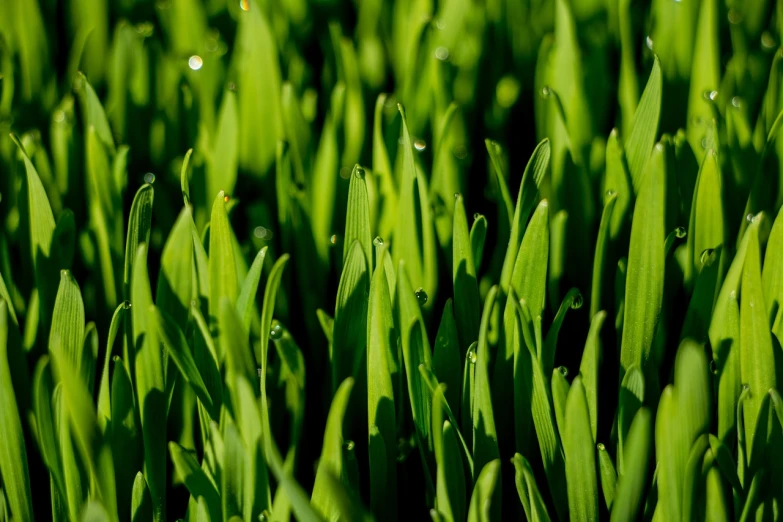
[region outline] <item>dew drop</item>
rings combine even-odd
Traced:
[[[416,150],[420,152],[425,150],[427,145],[425,141],[420,139],[418,139],[414,141],[414,147]]]
[[[382,237],[378,236],[374,238],[373,243],[376,246],[380,246],[384,245],[384,241]]]
[[[551,92],[551,90],[549,86],[546,86],[542,88],[541,94],[544,98],[548,98],[550,96]]]
[[[201,57],[197,55],[194,55],[189,58],[188,62],[189,68],[195,71],[196,71],[201,69],[203,65],[203,61]]]
[[[732,106],[736,108],[740,108],[742,104],[742,99],[738,96],[733,96],[731,102]]]
[[[343,179],[350,179],[351,171],[350,169],[346,167],[342,167],[339,172],[340,177]]]
[[[718,91],[717,90],[713,90],[708,94],[709,98],[711,101],[715,101],[718,95]]]
[[[577,293],[573,298],[570,305],[570,308],[574,310],[581,308],[583,304],[583,297],[581,293]]]
[[[441,30],[445,29],[446,25],[446,22],[440,19],[436,19],[435,24],[436,28],[440,30]]]
[[[467,357],[468,361],[472,364],[476,364],[477,360],[477,357],[476,350],[475,346],[471,346],[468,351],[467,353]]]
[[[233,91],[231,92],[236,92],[237,90],[236,84],[233,82],[229,82],[227,85],[228,90]]]
[[[126,309],[126,310],[131,308],[132,307],[132,303],[130,301],[126,300],[123,303],[123,308]]]
[[[458,192],[454,193],[454,198],[455,200],[460,198],[461,196],[462,195]]]
[[[558,367],[558,369],[559,373],[564,377],[567,377],[568,375],[568,371],[567,367],[563,366]]]
[[[269,336],[271,340],[280,340],[283,334],[283,330],[280,324],[278,323],[277,323],[271,328]]]
[[[226,195],[224,197],[224,201],[225,203],[229,202],[230,198],[230,196]]]
[[[254,236],[257,238],[262,239],[266,238],[267,234],[267,229],[262,226],[258,226],[254,228]]]
[[[653,50],[653,42],[652,38],[648,35],[645,39],[645,43],[647,47],[649,50]]]
[[[435,56],[438,60],[443,61],[444,61],[448,60],[449,56],[449,50],[445,47],[440,46],[442,47],[437,47],[435,51]]]
[[[598,443],[597,445],[597,449],[600,451],[606,451],[605,445],[602,443]]]
[[[330,237],[330,243],[333,245],[337,243],[337,236],[338,235],[334,234]]]
[[[691,119],[691,123],[697,126],[698,126],[702,125],[703,121],[701,116],[693,116]]]
[[[191,307],[195,307],[199,304],[198,303],[194,298],[190,303]]]
[[[742,14],[735,8],[730,8],[728,12],[728,19],[730,23],[735,25],[741,23],[742,21]]]
[[[702,149],[706,149],[708,144],[706,136],[704,139],[703,137],[700,143]]]
[[[358,165],[355,168],[355,173],[356,177],[360,179],[364,179],[366,173],[364,168]]]
[[[348,440],[344,442],[343,446],[346,451],[353,451],[355,447],[355,445],[354,441],[350,440]]]
[[[750,213],[746,215],[746,221],[750,223],[752,223],[754,217],[752,213]]]
[[[271,520],[271,515],[268,510],[264,510],[258,517],[259,522],[267,522]]]
[[[675,229],[675,236],[680,239],[685,238],[687,235],[687,231],[685,227],[681,226],[680,226]]]
[[[776,44],[773,36],[766,30],[761,37],[761,46],[766,50],[770,50],[774,49]]]
[[[152,184],[154,183],[156,178],[155,174],[148,172],[143,176],[144,182],[148,184]]]
[[[745,383],[743,383],[742,386],[742,390],[750,392],[750,388],[749,384]]]
[[[428,299],[428,295],[422,287],[420,287],[415,291],[415,295],[420,306],[422,306],[426,303]]]
[[[260,380],[261,377],[262,379],[263,373],[263,369],[259,367],[258,369],[257,367],[257,374]]]
[[[710,248],[703,250],[700,256],[700,261],[702,265],[707,266],[711,265],[713,261],[714,249]]]
[[[730,298],[734,300],[737,300],[737,294],[736,290],[732,290],[730,293]]]
[[[611,189],[606,191],[605,196],[606,198],[610,198],[615,196],[617,192]]]
[[[718,369],[717,364],[715,360],[711,360],[709,365],[710,371],[712,374],[717,375],[718,373]]]

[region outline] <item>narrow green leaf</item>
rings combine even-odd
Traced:
[[[705,100],[704,93],[714,91],[721,87],[720,82],[721,67],[720,60],[719,17],[719,3],[715,0],[707,0],[701,3],[698,14],[690,78],[686,131],[690,145],[700,162],[704,154],[703,140],[712,140],[711,132],[714,113],[711,106],[712,100]]]
[[[603,356],[601,333],[607,315],[605,311],[600,311],[592,318],[581,360],[579,374],[582,379],[588,406],[593,441],[597,441],[598,412],[600,372]]]
[[[518,494],[523,505],[524,511],[527,518],[530,522],[548,522],[551,520],[547,511],[546,506],[540,493],[531,467],[528,461],[517,452],[511,460],[515,468],[515,481]]]
[[[249,462],[248,453],[235,425],[229,416],[224,416],[225,424],[223,428],[224,448],[221,477],[221,486],[220,490],[223,520],[227,520],[234,516],[242,517],[246,507],[244,494],[246,485],[246,480],[250,478],[245,476],[245,469]]]
[[[343,477],[343,424],[350,394],[354,384],[354,379],[349,377],[341,383],[334,395],[327,420],[321,456],[319,462],[312,493],[311,503],[315,509],[322,517],[331,520],[340,514],[338,499],[331,494],[330,481],[327,474],[337,477]]]
[[[200,274],[200,269],[193,265],[198,263],[194,249],[192,234],[194,227],[190,206],[184,206],[180,212],[164,245],[160,258],[160,268],[156,290],[156,304],[174,318],[181,329],[186,327],[191,301],[197,299],[199,295],[199,290],[207,291],[207,283],[202,289],[199,280],[199,275],[207,276],[205,268],[204,274]],[[199,242],[200,254],[204,251]],[[207,264],[204,254],[203,265]]]
[[[633,215],[628,263],[620,361],[622,376],[633,365],[638,365],[645,373],[662,304],[665,261],[664,252],[666,176],[665,168],[666,156],[664,146],[659,144],[655,149],[645,170],[644,181],[640,189]]]
[[[694,192],[688,229],[687,243],[688,247],[689,261],[686,265],[686,284],[693,285],[705,262],[709,258],[705,258],[701,255],[709,249],[715,249],[718,245],[725,244],[724,220],[722,200],[722,184],[720,168],[716,152],[712,149],[705,156],[698,175]]]
[[[612,459],[603,443],[598,443],[597,447],[599,470],[603,495],[607,509],[611,511],[615,496],[617,481],[617,473]]]
[[[454,299],[454,313],[456,320],[457,330],[461,348],[466,349],[470,344],[478,339],[478,334],[480,315],[480,300],[475,265],[473,257],[472,248],[462,196],[458,195],[455,199],[453,219],[452,251]]]
[[[331,355],[332,383],[334,388],[347,377],[357,377],[363,363],[365,364],[367,336],[367,297],[370,284],[370,278],[366,256],[358,240],[354,240],[341,276],[336,299],[333,341],[333,351]]]
[[[98,403],[98,420],[104,429],[107,421],[112,419],[109,373],[109,364],[111,359],[114,344],[119,331],[123,324],[127,311],[130,307],[130,302],[126,301],[117,306],[113,314],[109,329],[103,366],[99,388]]]
[[[393,172],[385,142],[383,124],[383,110],[388,98],[387,94],[381,92],[376,100],[374,113],[373,124],[372,169],[380,178],[378,193],[382,205],[377,222],[377,232],[386,237],[392,233],[398,202],[398,195],[393,176]]]
[[[132,493],[131,510],[131,522],[141,522],[148,521],[153,519],[153,513],[152,502],[147,484],[141,472],[138,472],[134,481]]]
[[[638,410],[644,402],[645,394],[645,378],[638,366],[632,366],[626,373],[622,381],[620,390],[618,412],[618,452],[617,456],[618,470],[620,475],[624,474],[624,469],[625,442],[632,422]]]
[[[146,183],[137,191],[132,204],[128,221],[125,254],[124,274],[123,283],[123,295],[127,300],[130,296],[130,291],[131,277],[133,273],[133,265],[139,244],[144,243],[149,243],[154,196],[154,190],[152,185]]]
[[[436,485],[436,498],[437,508],[445,521],[450,522],[463,520],[466,514],[465,497],[465,481],[464,470],[457,439],[455,432],[456,428],[447,420],[443,420],[444,407],[440,404],[443,394],[436,392],[433,397],[433,425],[432,425],[437,472]]]
[[[501,520],[501,509],[500,460],[497,458],[486,463],[476,479],[471,498],[467,518],[468,522],[489,522]]]
[[[237,310],[245,328],[250,328],[253,308],[265,258],[268,247],[265,246],[259,250],[242,284],[236,305]]]
[[[592,292],[590,298],[590,313],[591,317],[595,316],[599,310],[609,309],[609,298],[606,294],[606,290],[612,288],[609,282],[612,278],[614,266],[610,262],[610,245],[611,225],[618,197],[615,193],[607,193],[597,236],[593,266],[592,283]]]
[[[77,369],[82,376],[87,377],[86,359],[83,348],[83,343],[85,336],[85,318],[84,305],[78,284],[68,270],[62,270],[60,274],[60,283],[55,302],[49,340],[49,351],[67,360],[72,367]],[[93,385],[85,380],[85,385]]]
[[[227,194],[233,194],[237,176],[238,149],[240,142],[236,94],[230,90],[224,91],[213,142],[211,155],[207,159],[206,171],[205,190],[207,201],[221,190]]]
[[[625,146],[625,151],[628,162],[629,170],[635,193],[639,194],[642,189],[645,167],[651,154],[658,130],[661,109],[662,87],[662,78],[660,61],[656,55],[648,81],[635,112],[633,124]]]
[[[769,315],[770,325],[774,324],[776,314],[780,314],[783,309],[783,210],[780,210],[775,220],[767,242],[766,252],[763,263],[762,282],[762,286],[764,293],[766,309]]]
[[[25,522],[34,520],[26,447],[21,420],[13,387],[8,355],[9,349],[9,329],[11,329],[6,301],[0,298],[0,417],[4,431],[3,438],[4,443],[0,445],[0,471],[3,477],[3,485],[10,509],[11,515],[16,520]]]
[[[635,195],[626,163],[624,152],[619,135],[619,131],[615,128],[610,133],[606,147],[606,172],[604,186],[606,193],[604,210],[605,214],[613,192],[616,197],[616,203],[610,219],[610,235],[613,240],[617,240],[625,228],[627,218]],[[602,224],[604,219],[602,215]]]
[[[474,221],[471,227],[470,236],[471,248],[475,266],[477,272],[481,269],[488,224],[485,216],[478,214],[474,214]]]
[[[635,520],[642,508],[647,484],[652,454],[653,440],[653,426],[652,413],[645,407],[641,407],[635,415],[628,434],[628,442],[624,450],[625,472],[620,474],[617,485],[616,493],[611,512],[611,521],[616,522],[630,520]]]
[[[740,358],[741,382],[749,385],[751,392],[744,405],[744,419],[746,440],[753,441],[762,398],[766,395],[766,391],[772,388],[776,388],[775,361],[767,311],[765,305],[761,274],[760,249],[758,235],[759,222],[755,219],[745,234],[749,236],[742,276],[742,284],[740,314]],[[751,447],[747,459],[753,463],[754,457]]]
[[[487,338],[490,318],[495,305],[498,289],[497,285],[489,289],[482,314],[476,353],[477,358],[475,374],[475,384],[473,408],[473,442],[474,476],[477,485],[480,480],[480,475],[491,461],[496,461],[499,468],[499,452],[491,392],[489,372],[490,347]],[[479,475],[474,474],[481,469]]]
[[[460,403],[460,389],[462,358],[458,340],[458,334],[453,311],[451,298],[445,304],[436,337],[432,363],[432,370],[439,380],[446,385],[445,397],[448,403],[457,407]],[[464,415],[470,415],[467,411]]]
[[[211,520],[221,520],[221,500],[216,486],[198,463],[194,456],[175,442],[171,441],[168,445],[169,450],[176,474],[181,478],[191,495],[195,498],[203,498],[208,506]]]
[[[238,291],[238,281],[233,246],[231,242],[231,231],[225,204],[224,193],[220,191],[214,201],[210,223],[209,244],[209,315],[218,318],[221,298],[225,297],[232,303],[236,303]]]
[[[186,208],[190,203],[190,198],[191,200],[189,183],[190,175],[190,162],[193,151],[192,147],[185,153],[180,170],[180,185],[183,198]]]
[[[343,262],[346,263],[354,240],[358,240],[365,257],[366,265],[369,271],[372,272],[372,241],[370,212],[367,188],[365,177],[365,169],[358,164],[353,167],[349,187],[343,253]]]
[[[500,285],[504,293],[508,293],[508,288],[512,283],[512,278],[523,237],[526,233],[526,222],[536,202],[539,187],[548,169],[551,150],[549,139],[544,139],[537,146],[530,158],[523,174],[513,218],[511,225],[511,233],[501,274]]]
[[[598,519],[598,486],[596,472],[595,450],[591,430],[591,423],[585,387],[583,386],[581,377],[577,376],[571,384],[566,405],[565,417],[566,421],[563,439],[563,448],[565,456],[568,491],[569,513],[572,520],[594,521]]]
[[[492,165],[496,178],[501,197],[502,205],[499,205],[502,213],[504,211],[509,222],[509,226],[513,226],[513,218],[515,210],[511,195],[508,187],[507,174],[505,167],[504,155],[503,150],[500,144],[486,138],[485,143]]]

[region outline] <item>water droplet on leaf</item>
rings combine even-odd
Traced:
[[[645,39],[645,43],[647,47],[649,50],[653,50],[653,42],[652,38],[648,35]]]
[[[188,62],[189,68],[195,71],[196,71],[201,69],[203,65],[203,61],[201,57],[197,55],[194,55],[189,58]]]
[[[346,451],[353,451],[355,447],[355,443],[351,440],[346,440],[348,441],[345,441],[343,446]]]
[[[551,89],[547,86],[545,86],[544,88],[543,86],[541,93],[542,97],[547,98],[549,97],[551,93]]]
[[[567,367],[563,366],[558,367],[558,369],[559,373],[564,377],[567,377],[568,375],[568,371]]]
[[[145,183],[152,184],[154,183],[156,178],[155,174],[149,172],[145,174],[143,178]]]
[[[271,340],[280,340],[283,334],[283,330],[280,324],[278,323],[271,328],[270,333],[269,335]]]
[[[581,293],[577,293],[573,298],[570,305],[570,308],[575,310],[581,308],[583,305],[583,297]]]
[[[330,243],[333,244],[333,245],[337,243],[337,236],[338,235],[334,234],[330,237]]]
[[[414,147],[416,150],[420,152],[426,149],[426,143],[424,140],[418,139],[414,141]]]
[[[714,249],[710,248],[703,250],[700,256],[700,261],[702,265],[707,266],[711,265],[713,261]]]
[[[677,238],[681,239],[686,237],[687,233],[687,231],[685,227],[680,226],[675,229],[675,234]]]
[[[420,306],[422,306],[426,303],[428,299],[428,295],[422,287],[420,287],[415,291],[415,295]]]
[[[373,244],[376,246],[382,246],[384,243],[384,239],[379,236],[378,236],[373,240]]]
[[[358,165],[355,168],[355,172],[356,176],[360,179],[364,179],[365,175],[365,169]]]
[[[710,371],[712,374],[717,375],[718,373],[718,369],[717,364],[715,360],[711,360],[709,365]]]

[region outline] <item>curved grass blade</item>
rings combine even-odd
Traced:
[[[538,352],[538,356],[542,363],[542,366],[545,372],[550,372],[554,364],[555,357],[559,332],[568,310],[581,308],[583,301],[583,297],[577,288],[571,288],[561,302],[552,324],[546,336],[543,347],[539,347]]]
[[[198,463],[194,456],[175,442],[171,441],[168,446],[174,468],[177,474],[184,483],[193,498],[204,498],[209,511],[211,520],[221,520],[221,500],[216,486]]]
[[[53,312],[51,328],[49,339],[49,351],[67,360],[72,367],[78,370],[85,379],[85,385],[92,384],[86,381],[87,373],[87,362],[84,350],[83,342],[85,338],[85,316],[83,300],[79,286],[68,270],[62,270],[60,274],[60,284],[58,289]]]
[[[446,385],[445,396],[448,403],[454,404],[457,408],[460,404],[460,383],[461,375],[462,351],[459,346],[458,334],[450,298],[445,305],[436,337],[432,362],[432,370],[439,380]],[[465,412],[465,415],[470,415],[470,412]],[[457,414],[461,413],[457,409]]]
[[[220,303],[223,298],[227,298],[232,304],[237,301],[238,289],[238,281],[233,246],[231,240],[231,231],[226,210],[224,191],[217,194],[212,207],[209,238],[209,313],[212,318],[218,318],[220,310]]]
[[[119,331],[123,324],[127,311],[131,306],[129,301],[125,301],[119,305],[115,310],[110,324],[102,373],[99,388],[99,392],[97,404],[98,408],[98,421],[101,425],[102,429],[106,429],[106,422],[111,420],[112,416],[111,406],[109,372],[109,363],[111,359],[114,344]]]
[[[133,273],[133,265],[139,244],[144,243],[149,243],[154,196],[154,190],[152,185],[145,183],[137,192],[132,203],[128,223],[126,241],[123,285],[123,292],[125,299],[129,299],[130,293],[131,278]]]
[[[593,441],[597,440],[599,385],[600,371],[603,355],[601,337],[600,335],[607,315],[605,311],[600,311],[592,317],[580,365],[579,374],[582,379],[588,406]]]
[[[635,193],[632,184],[626,163],[623,148],[619,136],[619,131],[615,128],[610,133],[606,148],[606,171],[604,187],[606,193],[604,205],[604,213],[606,213],[613,192],[616,199],[615,207],[609,219],[610,238],[616,241],[624,231],[626,226],[626,221],[631,208]],[[602,227],[604,218],[602,215]]]
[[[566,379],[568,371],[565,365],[552,370],[551,387],[552,400],[554,408],[555,417],[559,435],[562,441],[564,436],[564,432],[566,425],[565,419],[567,398],[570,390],[570,385]]]
[[[131,522],[143,522],[153,519],[153,513],[152,502],[147,484],[141,472],[138,472],[133,484],[131,506]]]
[[[766,253],[764,258],[762,276],[762,287],[764,290],[766,309],[769,315],[770,325],[773,325],[777,314],[780,314],[783,309],[783,210],[780,210],[775,220],[767,242]]]
[[[192,236],[192,231],[194,227],[190,206],[185,206],[180,212],[164,245],[160,260],[160,269],[156,289],[156,304],[174,318],[181,328],[186,328],[191,301],[197,299],[199,295],[199,284],[198,277],[194,277],[194,272],[199,273],[198,267],[193,266],[196,262]],[[208,282],[202,290],[207,291]],[[208,263],[203,259],[205,265]]]
[[[465,496],[465,481],[463,463],[455,433],[457,429],[447,420],[443,421],[443,411],[447,405],[443,404],[442,388],[433,394],[433,433],[435,460],[437,466],[436,489],[436,500],[437,508],[445,521],[451,522],[464,520],[466,515]]]
[[[496,522],[501,520],[501,493],[500,460],[497,458],[486,463],[476,479],[471,498],[467,518],[468,522]]]
[[[474,214],[474,221],[471,227],[470,234],[471,249],[472,251],[476,272],[480,270],[482,263],[484,249],[487,232],[487,220],[485,216],[478,214]]]
[[[702,258],[702,253],[710,249],[715,249],[718,245],[725,244],[724,219],[722,201],[722,184],[720,167],[716,152],[712,149],[705,156],[697,177],[688,229],[688,236],[687,240],[689,260],[685,267],[685,279],[687,285],[692,286],[703,268],[706,258]]]
[[[531,467],[528,461],[517,452],[512,459],[512,463],[515,468],[515,478],[516,488],[526,516],[530,522],[548,522],[551,520],[546,509],[546,506],[540,493]]]
[[[598,232],[594,258],[590,302],[590,316],[593,317],[599,310],[608,309],[608,299],[604,297],[605,291],[612,287],[608,282],[612,276],[613,267],[609,260],[610,239],[612,218],[618,197],[615,193],[607,193]]]
[[[368,292],[370,284],[370,275],[366,256],[359,241],[354,239],[341,276],[336,299],[333,341],[333,351],[331,355],[332,382],[335,387],[349,377],[357,378],[362,365],[366,359]]]
[[[624,457],[625,453],[624,446],[631,424],[638,410],[644,402],[645,394],[645,381],[644,376],[638,366],[632,366],[626,373],[621,384],[618,411],[618,452],[617,456],[618,470],[620,475],[624,474]]]

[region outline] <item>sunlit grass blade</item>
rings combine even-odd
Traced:
[[[597,447],[598,463],[601,482],[601,487],[605,503],[608,510],[611,511],[615,496],[617,481],[617,473],[612,459],[603,443],[598,443]]]
[[[783,210],[781,210],[776,217],[767,242],[766,253],[764,258],[762,276],[762,286],[764,293],[766,309],[769,315],[770,325],[774,324],[776,315],[781,313],[783,309]],[[778,341],[783,341],[780,337]]]
[[[133,272],[133,265],[139,244],[144,243],[149,243],[154,196],[154,190],[152,185],[145,183],[137,192],[134,198],[131,208],[127,230],[125,253],[124,273],[123,280],[123,295],[125,299],[129,299],[131,279]]]
[[[517,452],[511,460],[515,468],[515,480],[516,488],[526,516],[529,521],[534,522],[548,522],[550,519],[543,499],[538,489],[535,477],[532,469],[528,461]]]
[[[99,386],[99,392],[97,404],[98,410],[98,421],[104,429],[106,424],[112,418],[110,388],[109,367],[114,344],[125,319],[127,311],[130,307],[129,301],[121,303],[115,310],[110,325],[107,340],[103,366]]]
[[[474,214],[474,220],[470,230],[470,242],[475,266],[477,273],[480,269],[482,264],[483,256],[488,224],[485,216],[478,214]]]
[[[616,204],[619,197],[614,193],[607,193],[605,201],[596,241],[592,280],[592,292],[590,298],[590,314],[592,318],[598,311],[608,309],[610,304],[609,297],[605,297],[606,291],[613,286],[609,283],[613,277],[614,266],[610,261],[610,245],[611,227]]]
[[[368,294],[370,283],[370,273],[366,255],[359,240],[353,240],[340,280],[335,308],[335,315],[333,339],[333,351],[331,355],[332,383],[334,389],[348,377],[357,377],[366,356]]]
[[[240,140],[236,94],[229,89],[224,92],[212,146],[212,151],[207,161],[204,191],[207,203],[212,195],[222,191],[228,194],[233,194],[237,176],[238,151]]]
[[[572,520],[594,521],[598,519],[598,487],[596,469],[595,451],[591,429],[591,420],[585,388],[582,383],[582,378],[578,375],[572,383],[566,404],[565,418],[566,422],[563,439],[563,447],[565,456],[568,491],[569,513]]]
[[[633,216],[628,264],[620,362],[622,376],[633,364],[646,371],[663,298],[665,258],[664,251],[666,184],[666,153],[663,145],[658,145],[655,149],[645,170],[644,183],[639,183],[640,188]]]
[[[625,158],[624,152],[617,129],[613,129],[610,133],[606,147],[606,172],[604,186],[606,192],[604,207],[606,212],[612,193],[616,194],[616,208],[610,219],[610,233],[612,239],[616,240],[624,231],[627,225],[626,221],[630,212],[635,195]]]
[[[238,294],[238,280],[233,247],[231,243],[231,232],[226,207],[224,194],[221,190],[214,199],[210,223],[209,246],[209,314],[213,319],[219,316],[221,298],[227,298],[232,304],[236,302]]]
[[[147,520],[152,520],[153,514],[152,502],[147,484],[141,472],[138,472],[133,484],[131,507],[131,522],[141,522]]]
[[[498,290],[497,286],[493,286],[489,291],[486,297],[482,314],[478,340],[474,398],[473,407],[473,442],[474,476],[477,486],[480,481],[480,475],[476,476],[477,470],[484,472],[484,467],[499,457],[499,453],[496,428],[490,386],[489,369],[490,349],[487,339],[490,316],[495,305]],[[499,469],[499,459],[496,465]]]
[[[493,522],[501,520],[501,507],[500,460],[497,458],[486,463],[476,479],[469,505],[467,518],[468,522],[477,522],[482,521]]]
[[[465,475],[461,453],[455,433],[456,428],[447,420],[443,420],[442,389],[435,392],[433,396],[433,434],[435,459],[437,467],[436,488],[436,495],[437,509],[445,521],[452,522],[463,520],[466,514],[465,491]]]
[[[566,378],[568,371],[565,365],[552,370],[551,387],[552,400],[555,414],[556,423],[561,441],[563,438],[566,425],[565,419],[567,398],[570,390],[570,385]]]
[[[164,245],[160,260],[160,268],[156,290],[156,304],[174,318],[182,329],[186,326],[187,318],[187,312],[190,307],[191,301],[197,299],[199,292],[198,278],[194,278],[194,252],[192,235],[193,221],[190,206],[185,206],[180,212]]]
[[[257,253],[249,270],[242,283],[236,305],[239,315],[243,322],[244,328],[249,328],[259,283],[267,250],[267,247],[263,247]]]
[[[84,306],[80,289],[74,278],[68,270],[62,270],[60,276],[60,282],[54,307],[49,342],[49,351],[67,360],[72,367],[78,370],[84,379],[85,385],[93,385],[87,379],[87,361],[84,353],[83,346],[85,335],[85,317]]]
[[[650,157],[657,134],[661,109],[662,87],[662,78],[660,61],[656,55],[648,81],[634,114],[633,124],[625,145],[625,150],[629,171],[635,192],[639,194],[642,189],[645,165]]]
[[[627,444],[624,450],[625,469],[618,478],[616,493],[611,512],[611,521],[618,522],[628,520],[634,520],[643,506],[650,465],[652,460],[653,436],[653,421],[651,412],[644,406],[637,411],[629,431]]]
[[[579,374],[582,380],[587,401],[593,441],[597,441],[597,429],[599,421],[598,415],[599,391],[601,380],[601,370],[603,355],[603,350],[601,338],[601,334],[607,315],[605,311],[600,311],[592,317],[580,364]]]
[[[725,243],[724,220],[721,191],[722,184],[720,168],[716,151],[710,150],[705,156],[697,177],[687,235],[689,261],[686,265],[686,284],[693,286],[704,265],[703,252]]]
[[[622,381],[620,389],[618,411],[618,450],[617,459],[618,472],[621,476],[624,472],[625,442],[633,420],[638,410],[644,402],[645,398],[645,381],[644,376],[638,366],[632,366],[626,373]]]
[[[340,514],[338,499],[333,496],[330,485],[331,482],[327,474],[342,478],[344,470],[343,463],[343,425],[349,399],[354,383],[351,377],[341,383],[334,395],[330,409],[325,432],[322,451],[312,492],[311,503],[318,513],[325,518],[332,519]]]
[[[190,494],[195,498],[203,498],[208,506],[211,520],[220,520],[221,512],[221,500],[216,486],[210,479],[199,464],[193,455],[173,441],[168,444],[169,450],[174,467],[177,474],[183,481]]]
[[[358,164],[353,167],[349,188],[346,216],[345,234],[343,240],[343,263],[347,262],[354,239],[358,240],[366,259],[368,271],[372,272],[372,241],[370,211],[367,188],[366,175],[365,169]]]
[[[480,300],[475,266],[465,210],[462,196],[458,195],[455,199],[453,222],[452,247],[453,251],[452,262],[453,271],[452,276],[454,288],[454,312],[461,349],[466,349],[470,344],[478,339],[478,334],[480,315]]]

